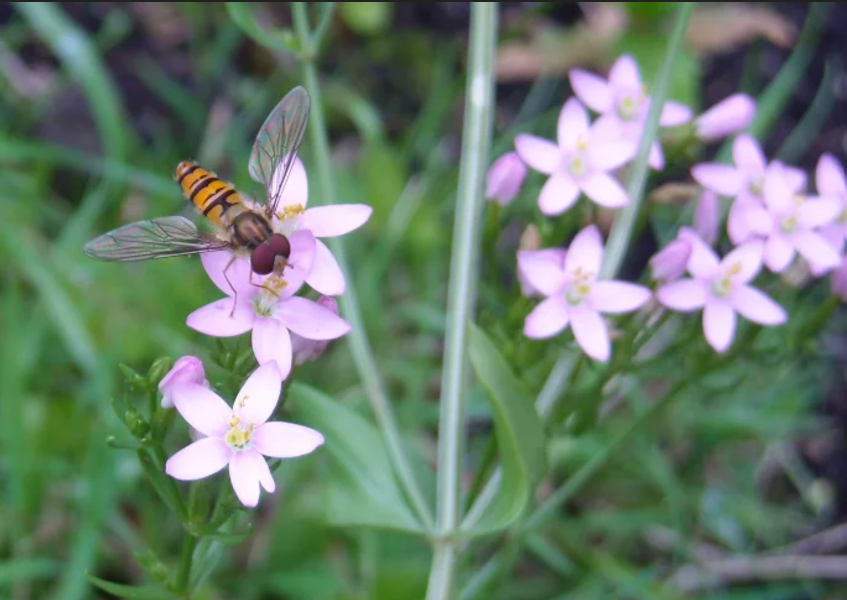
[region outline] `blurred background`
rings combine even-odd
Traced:
[[[180,533],[146,481],[133,452],[108,447],[108,436],[127,437],[108,402],[127,391],[118,363],[144,373],[159,356],[208,355],[215,343],[184,326],[188,313],[220,296],[195,257],[131,264],[98,263],[83,256],[82,245],[95,235],[129,221],[184,212],[185,203],[171,175],[180,159],[196,159],[247,192],[257,191],[246,170],[257,128],[282,95],[303,80],[293,56],[264,50],[232,22],[222,2],[0,3],[0,536],[0,598],[73,600],[113,597],[90,586],[87,573],[125,584],[145,581],[133,555],[151,548],[170,565],[178,555]],[[629,445],[566,509],[549,532],[568,560],[555,560],[538,544],[500,586],[497,598],[847,598],[847,569],[847,469],[845,372],[847,341],[842,311],[815,344],[788,363],[759,363],[685,399]],[[345,238],[368,334],[408,441],[434,466],[445,300],[461,134],[469,2],[337,2],[319,64],[340,203],[363,202],[375,207],[370,222]],[[839,3],[702,3],[691,22],[685,52],[678,57],[670,96],[700,111],[740,90],[758,98],[776,80],[784,89],[773,98],[763,146],[769,157],[779,156],[812,174],[820,153],[831,152],[843,162],[847,148],[846,7]],[[424,593],[431,554],[426,543],[397,533],[332,529],[322,517],[322,458],[316,454],[281,466],[278,493],[264,497],[250,540],[230,547],[195,599],[420,599]],[[622,51],[635,54],[648,83],[658,70],[676,3],[503,3],[501,7],[494,158],[509,150],[518,130],[549,131],[570,91],[565,74],[573,66],[604,72]],[[793,544],[822,530],[831,537],[794,550],[804,555],[826,552],[833,561],[828,576],[730,570],[707,582],[686,576],[691,563]],[[482,291],[482,303],[515,301],[514,254],[522,229],[540,219],[530,192],[508,207],[508,228],[484,260],[495,269]],[[302,366],[296,376],[368,416],[368,404],[345,343],[336,341],[320,361]],[[562,429],[550,439],[555,478],[564,478],[615,434],[616,420],[610,417],[582,436]],[[638,238],[627,270],[637,277],[662,235],[648,230]],[[253,3],[262,23],[291,27],[288,3]],[[472,401],[471,435],[486,439],[492,422],[484,401]],[[655,182],[686,178],[687,163],[680,159]],[[469,548],[467,570],[488,554],[482,542]],[[301,152],[307,171],[313,163],[308,136]],[[471,437],[471,460],[477,460],[483,443]],[[532,390],[542,383],[527,375]]]

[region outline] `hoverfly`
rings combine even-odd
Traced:
[[[84,248],[85,254],[92,258],[105,261],[128,262],[229,250],[234,254],[224,270],[224,275],[237,258],[250,258],[251,274],[264,275],[277,271],[276,260],[281,257],[283,270],[292,251],[288,237],[274,231],[272,223],[286,183],[291,173],[307,125],[310,109],[310,97],[305,88],[298,86],[283,97],[262,125],[252,148],[248,168],[252,179],[264,186],[266,194],[263,210],[246,204],[241,193],[210,171],[191,161],[182,161],[176,167],[174,176],[187,200],[214,226],[215,233],[201,232],[193,221],[183,216],[169,216],[140,221],[117,228],[90,241]]]

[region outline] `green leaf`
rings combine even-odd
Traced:
[[[295,382],[289,389],[289,400],[294,412],[303,423],[321,432],[326,440],[320,451],[327,455],[329,472],[327,480],[328,492],[328,522],[342,526],[360,526],[393,529],[415,533],[424,533],[425,529],[411,511],[399,487],[379,431],[364,418],[316,389]]]
[[[461,533],[478,535],[505,529],[520,516],[527,504],[534,486],[546,470],[546,444],[542,423],[532,403],[532,396],[515,376],[507,362],[487,335],[476,324],[470,324],[469,351],[470,361],[477,378],[487,392],[490,401],[495,423],[495,431],[502,472],[499,490],[495,498],[477,522],[470,524],[464,523],[460,529]]]
[[[122,599],[129,600],[178,600],[180,597],[165,589],[157,585],[141,586],[130,586],[113,583],[90,575],[89,574],[88,579],[99,588]]]
[[[0,562],[0,587],[6,587],[23,582],[31,582],[43,579],[47,580],[53,578],[60,569],[60,564],[52,559],[44,558],[19,558]]]
[[[185,505],[174,480],[167,476],[161,468],[156,463],[148,452],[144,450],[138,450],[138,457],[142,467],[150,479],[158,495],[170,510],[174,511],[184,523],[187,518],[187,513]]]
[[[234,23],[246,34],[259,44],[271,50],[284,51],[289,51],[293,49],[293,35],[289,30],[277,31],[266,31],[257,21],[248,3],[236,2],[225,2],[227,12]]]

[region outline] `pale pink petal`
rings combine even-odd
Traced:
[[[272,414],[278,402],[282,386],[282,375],[280,369],[275,361],[267,361],[262,364],[250,375],[241,388],[233,405],[233,411],[246,423],[257,425],[264,423]]]
[[[776,233],[770,236],[765,244],[764,257],[764,262],[771,271],[775,273],[781,273],[790,265],[795,255],[795,248],[782,233]]]
[[[212,390],[202,385],[194,383],[183,383],[173,387],[171,394],[175,407],[182,417],[195,429],[204,435],[222,438],[228,428],[228,421],[232,413],[231,409],[225,401]]]
[[[558,146],[552,142],[530,134],[520,134],[515,137],[514,143],[516,151],[525,164],[534,169],[544,174],[551,174],[558,170],[562,165],[563,161],[562,154]]]
[[[735,248],[727,254],[721,262],[721,267],[725,273],[731,273],[734,282],[739,283],[747,283],[753,280],[759,273],[762,267],[764,248],[761,241],[756,240],[745,243]]]
[[[581,104],[577,98],[570,98],[564,105],[559,115],[557,127],[557,140],[560,147],[565,149],[572,150],[576,148],[578,138],[584,135],[588,131],[589,123],[589,117],[585,107]]]
[[[829,224],[838,216],[842,209],[842,204],[837,198],[829,197],[824,197],[816,200],[808,200],[802,203],[797,209],[796,215],[799,224],[803,227],[809,229],[815,229]]]
[[[655,140],[651,146],[648,158],[648,165],[655,170],[660,170],[664,168],[665,162],[662,147],[659,141]]]
[[[634,151],[636,153],[639,141],[638,136],[627,136],[621,122],[614,113],[600,116],[593,122],[590,128],[591,144],[600,144],[604,142],[624,140],[633,145]]]
[[[605,322],[600,314],[584,307],[577,307],[572,310],[571,326],[575,339],[585,353],[590,357],[602,362],[608,361],[611,352],[608,330]]]
[[[614,99],[612,90],[607,81],[592,73],[579,69],[574,69],[569,72],[569,77],[572,89],[581,102],[594,111],[598,113],[605,113],[613,109],[613,105]]]
[[[755,203],[747,203],[745,208],[740,209],[743,216],[739,217],[745,219],[745,227],[748,232],[756,235],[765,237],[770,235],[778,226],[773,214],[759,204]]]
[[[693,113],[689,107],[681,103],[673,101],[666,101],[662,108],[660,119],[660,125],[663,127],[675,127],[684,124],[691,120]]]
[[[533,256],[533,262],[540,261],[545,261],[552,264],[561,272],[564,268],[564,262],[567,251],[563,248],[549,248],[538,250],[519,250],[517,253],[517,275],[521,288],[521,292],[524,296],[529,297],[542,296],[546,295],[532,285],[524,272],[522,267],[523,257]]]
[[[693,222],[693,226],[703,241],[712,246],[717,241],[719,220],[719,209],[717,196],[710,190],[704,190],[701,194],[696,206]]]
[[[579,186],[588,198],[599,205],[608,208],[619,208],[625,206],[629,200],[627,193],[619,182],[610,175],[606,173],[598,171],[579,180]]]
[[[746,94],[739,93],[726,98],[703,113],[696,120],[697,137],[705,141],[713,141],[724,138],[745,128],[751,123],[755,115],[756,109],[755,101]]]
[[[831,292],[835,295],[842,301],[847,302],[847,257],[845,257],[838,268],[832,272],[831,279]]]
[[[688,271],[695,277],[700,278],[711,278],[717,273],[720,267],[720,261],[712,248],[708,245],[695,233],[684,233],[685,229],[681,229],[680,235],[692,243],[692,251],[687,266]]]
[[[587,151],[591,165],[595,168],[604,171],[612,171],[631,161],[635,156],[637,152],[637,144],[634,140],[614,139],[602,139],[596,142],[593,141]]]
[[[819,195],[836,196],[843,196],[847,195],[847,179],[843,167],[835,157],[831,154],[825,153],[819,159],[816,169],[816,187]]]
[[[742,173],[737,169],[731,166],[715,163],[702,163],[692,166],[691,171],[693,179],[702,186],[718,194],[726,196],[736,196],[741,192],[744,182]]]
[[[539,303],[529,314],[525,320],[524,333],[527,337],[537,339],[549,338],[556,335],[566,328],[569,322],[569,309],[566,300],[561,296],[552,296]]]
[[[701,308],[705,305],[707,296],[704,281],[697,279],[684,279],[660,287],[657,291],[657,298],[661,304],[673,310],[684,312],[690,312]]]
[[[791,190],[795,193],[801,192],[805,189],[807,181],[807,174],[801,169],[795,167],[782,164],[784,172],[784,176]]]
[[[337,204],[333,205],[314,207],[306,210],[300,218],[299,224],[301,228],[311,230],[315,237],[319,238],[340,236],[359,228],[367,222],[373,211],[371,206],[364,204]]]
[[[282,275],[286,285],[278,295],[282,298],[293,296],[299,290],[310,275],[316,262],[317,249],[319,242],[309,229],[301,229],[288,236],[291,250],[287,265],[283,270]]]
[[[749,210],[751,206],[760,207],[759,203],[754,201],[748,196],[741,194],[731,204],[727,220],[727,232],[733,244],[738,245],[747,241],[753,234],[748,219]],[[765,221],[758,221],[759,226],[763,227],[771,222],[770,214],[763,210],[765,214]],[[771,231],[768,225],[767,231]]]
[[[276,484],[266,460],[257,452],[251,452],[251,459],[254,463],[254,467],[259,477],[259,481],[262,488],[269,493],[274,493],[276,489]]]
[[[763,199],[766,206],[770,211],[777,213],[783,213],[793,209],[794,193],[785,175],[785,171],[773,162],[767,169],[763,181]]]
[[[255,449],[265,456],[279,458],[293,458],[309,454],[324,443],[324,436],[319,432],[311,428],[296,424],[275,421],[266,423],[256,429],[252,438],[252,442]]]
[[[639,69],[636,61],[631,55],[625,54],[619,57],[610,69],[609,78],[609,84],[616,90],[641,88],[641,79]]]
[[[823,227],[818,231],[827,242],[831,246],[840,254],[844,253],[847,231],[847,227],[843,224],[836,222]]]
[[[729,347],[734,336],[736,325],[736,314],[729,302],[713,299],[708,302],[704,308],[703,317],[703,324],[704,334],[708,343],[719,353],[725,352]]]
[[[305,279],[309,286],[319,293],[329,296],[339,296],[343,294],[346,288],[346,282],[343,273],[334,256],[326,245],[320,240],[316,240],[316,249],[315,258],[311,271]]]
[[[682,276],[685,272],[692,253],[692,245],[690,241],[683,239],[675,239],[650,259],[649,263],[651,270],[651,275],[653,279],[661,281],[673,281]]]
[[[732,149],[733,157],[736,166],[751,175],[761,174],[765,171],[767,164],[766,159],[760,145],[757,140],[750,135],[745,133],[740,135],[734,140]]]
[[[579,270],[586,274],[596,275],[601,267],[604,253],[603,240],[599,228],[595,225],[589,225],[584,228],[576,235],[572,241],[565,259],[565,270],[571,274]]]
[[[553,173],[542,187],[538,200],[538,204],[541,212],[548,216],[556,216],[561,214],[573,206],[579,196],[579,188],[569,175],[562,173]]]
[[[735,310],[743,317],[752,322],[762,325],[778,325],[786,322],[788,317],[786,312],[782,307],[761,291],[748,285],[742,285],[734,288],[730,297],[730,301]]]
[[[651,291],[645,287],[631,283],[620,281],[597,281],[592,284],[590,293],[587,299],[591,308],[600,313],[611,313],[616,314],[634,311],[646,304],[652,297]]]
[[[249,449],[234,453],[229,463],[230,480],[236,495],[243,505],[250,507],[257,506],[260,494],[260,482],[261,472],[257,464],[256,457],[264,461],[260,454],[254,450]]]
[[[252,296],[255,292],[250,283],[250,263],[248,259],[238,258],[232,261],[234,255],[227,250],[222,251],[203,253],[199,257],[207,274],[215,285],[224,293],[231,298],[235,294]],[[260,276],[253,274],[253,281],[258,283],[264,279]]]
[[[193,383],[208,386],[208,383],[205,377],[205,371],[201,360],[194,356],[183,356],[176,361],[171,369],[159,382],[158,388],[162,394],[162,399],[161,404],[163,408],[172,408],[174,405],[171,396],[171,390],[177,385],[184,383]]]
[[[276,318],[290,330],[304,338],[315,340],[328,340],[338,338],[348,333],[351,328],[349,323],[329,309],[314,301],[301,297],[292,297],[278,304]]]
[[[812,231],[799,231],[792,235],[791,241],[799,254],[808,261],[815,264],[818,269],[832,269],[837,267],[840,263],[841,258],[838,252],[829,244],[825,240],[822,236]]]
[[[297,156],[287,181],[284,186],[277,208],[278,211],[285,207],[292,206],[298,206],[306,207],[308,199],[308,179],[306,171],[301,160]],[[278,168],[273,174],[272,179],[271,189],[277,189],[281,175],[281,169]],[[280,166],[284,165],[286,161],[281,161]]]
[[[257,362],[261,365],[271,362],[275,362],[283,380],[290,374],[292,363],[292,352],[290,335],[288,330],[279,320],[272,318],[259,318],[253,330],[252,339],[252,346]]]
[[[510,152],[498,158],[489,169],[486,175],[486,185],[485,198],[494,200],[501,205],[509,204],[518,194],[527,174],[527,168],[516,152]]]
[[[165,465],[166,474],[179,480],[190,481],[201,479],[209,476],[223,469],[229,462],[233,452],[222,439],[207,437],[194,442],[181,450],[168,459]]]
[[[536,251],[519,251],[517,256],[518,268],[530,286],[545,296],[549,296],[561,290],[566,280],[563,262],[556,262],[550,259],[550,256]]]
[[[250,330],[253,326],[255,316],[252,306],[248,301],[240,298],[236,302],[231,298],[224,298],[196,310],[189,314],[186,320],[187,326],[203,334],[218,337],[228,337],[240,335]],[[234,306],[234,311],[231,317],[230,315]]]

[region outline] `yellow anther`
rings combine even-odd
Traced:
[[[298,204],[296,205],[289,205],[284,207],[283,206],[281,210],[277,211],[277,215],[281,220],[285,220],[297,217],[305,212],[305,206]]]

